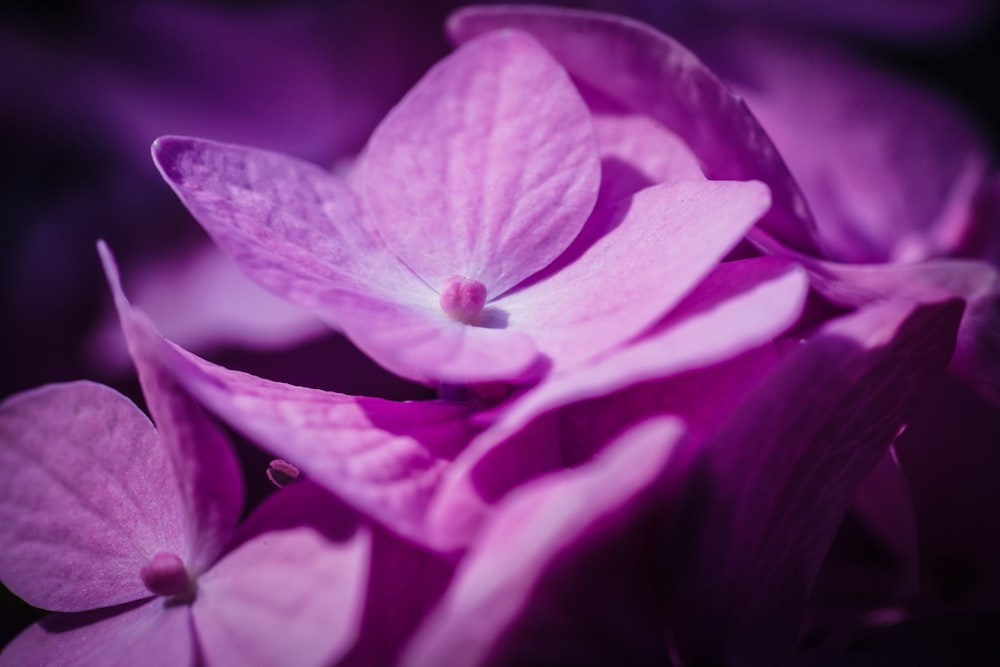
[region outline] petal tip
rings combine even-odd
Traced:
[[[195,145],[197,140],[187,137],[167,135],[156,138],[150,147],[154,163],[165,179],[171,183],[183,184],[185,171],[183,167],[186,155],[191,152]]]

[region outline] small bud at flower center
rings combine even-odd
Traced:
[[[176,554],[165,552],[157,553],[139,572],[143,583],[150,592],[162,596],[176,596],[189,592],[192,587],[192,582],[183,562]]]
[[[440,292],[439,303],[442,311],[454,319],[468,323],[474,320],[482,311],[486,301],[487,293],[487,288],[482,282],[457,275],[453,275],[446,278]]]

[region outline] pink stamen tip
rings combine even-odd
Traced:
[[[442,311],[454,319],[466,322],[471,322],[481,313],[485,305],[487,296],[487,288],[482,282],[457,275],[453,275],[446,278],[440,292],[439,303]]]
[[[139,572],[143,583],[150,592],[162,596],[177,596],[188,592],[192,586],[192,581],[182,560],[175,554],[167,552],[157,553]]]

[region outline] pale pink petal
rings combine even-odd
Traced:
[[[700,163],[681,138],[647,116],[616,108],[609,103],[596,108],[593,100],[589,99],[601,160],[601,186],[596,209],[612,205],[642,189],[655,184],[704,179]]]
[[[201,352],[234,346],[252,349],[280,349],[290,347],[329,333],[329,326],[304,309],[266,291],[247,277],[232,260],[208,241],[144,263],[130,272],[126,266],[124,271],[136,305],[164,327],[164,334],[182,346]],[[131,365],[116,313],[109,309],[90,336],[88,347],[102,365],[117,371]]]
[[[29,665],[57,665],[64,667],[181,667],[198,664],[198,652],[188,607],[184,605],[167,605],[161,598],[145,602],[72,614],[54,614],[29,627],[4,648],[0,656],[0,667],[25,667]]]
[[[493,305],[507,313],[510,327],[530,333],[541,352],[551,359],[555,371],[573,367],[637,335],[678,303],[733,248],[771,204],[766,187],[756,182],[690,181],[646,188],[605,215],[594,216],[568,251],[536,279],[495,301]]]
[[[122,292],[117,267],[106,245],[100,242],[98,248],[107,278],[114,298],[130,353],[134,361],[149,409],[155,423],[188,516],[190,550],[182,557],[195,573],[204,570],[216,559],[229,539],[242,511],[244,490],[242,474],[235,453],[224,434],[193,399],[162,366],[156,356],[156,351],[162,340],[142,317],[134,313]]]
[[[308,307],[316,307],[316,291],[336,289],[376,299],[435,302],[435,294],[400,264],[366,223],[358,198],[340,179],[313,164],[271,152],[191,138],[161,136],[153,145],[154,161],[167,182],[221,248],[255,281],[282,297]]]
[[[449,460],[470,440],[473,430],[466,422],[469,406],[428,402],[397,402],[374,398],[349,396],[270,381],[211,364],[172,345],[159,336],[142,314],[134,310],[117,290],[121,318],[136,338],[142,340],[149,364],[168,375],[233,426],[277,456],[287,460],[364,513],[413,539],[422,540],[423,514],[428,500]]]
[[[806,600],[819,567],[854,494],[947,367],[961,313],[961,303],[954,301],[918,307],[904,302],[884,302],[835,321],[804,342],[735,413],[706,447],[706,461],[693,496],[702,499],[695,549],[679,586],[674,617],[679,651],[684,663],[771,664],[793,648],[802,622]]]
[[[446,277],[459,275],[485,283],[490,295],[495,297],[546,265],[570,244],[595,204],[600,178],[599,160],[590,114],[563,68],[530,37],[518,31],[501,31],[470,42],[433,67],[376,129],[366,151],[364,178],[366,202],[374,223],[390,248],[434,289],[439,289]]]
[[[198,595],[191,610],[207,664],[259,666],[328,665],[338,660],[353,645],[359,630],[368,575],[371,535],[359,527],[352,513],[320,489],[303,480],[277,492],[256,510],[248,520],[241,543],[200,578]]]
[[[186,387],[217,414],[273,454],[293,463],[309,476],[364,513],[410,539],[425,542],[423,522],[427,504],[450,460],[472,438],[473,429],[467,424],[468,406],[428,402],[396,402],[373,398],[348,396],[273,382],[216,366],[171,347],[162,349],[163,361]]]
[[[149,419],[129,400],[108,387],[83,381],[61,385],[50,385],[13,396],[0,405],[0,545],[0,578],[13,592],[35,606],[58,611],[78,611],[122,603],[150,596],[140,577],[140,569],[158,552],[188,553],[188,520],[170,468],[170,461]]]
[[[688,50],[670,38],[644,24],[619,16],[559,8],[506,6],[500,7],[465,7],[452,14],[447,25],[449,35],[460,44],[492,30],[515,28],[527,31],[543,45],[576,80],[625,105],[629,110],[646,115],[678,135],[701,161],[708,178],[726,180],[760,180],[770,188],[775,205],[760,224],[774,236],[801,251],[815,252],[814,225],[805,200],[774,146],[743,102]]]
[[[428,521],[435,541],[442,545],[464,545],[472,539],[496,498],[530,477],[561,464],[566,448],[560,444],[560,411],[585,401],[596,401],[581,409],[595,414],[607,409],[619,416],[620,404],[603,404],[607,397],[644,382],[658,380],[712,365],[737,356],[778,336],[799,317],[808,287],[803,273],[791,263],[770,257],[723,264],[679,306],[677,318],[672,317],[652,334],[590,365],[562,374],[553,374],[498,413],[496,422],[480,435],[452,463],[430,508]],[[650,413],[672,412],[666,405],[633,396],[622,400],[633,407],[646,404]],[[726,373],[719,385],[735,389],[733,378]],[[664,388],[649,388],[654,396]],[[760,373],[746,371],[755,378]],[[675,407],[684,414],[681,403]]]
[[[538,414],[578,401],[602,396],[630,385],[707,366],[737,355],[779,335],[793,323],[801,311],[808,288],[805,274],[793,264],[776,258],[761,258],[728,263],[719,266],[669,317],[646,336],[599,361],[570,373],[551,376],[502,412],[496,428],[514,431]]]
[[[541,603],[544,610],[560,602],[545,596],[552,591],[542,585],[546,578],[558,578],[571,550],[582,551],[626,521],[623,517],[633,518],[644,494],[671,463],[684,429],[677,420],[662,419],[645,423],[626,433],[591,464],[540,479],[518,489],[501,503],[496,516],[477,543],[465,557],[448,592],[407,649],[402,664],[408,667],[440,665],[460,666],[485,664],[494,651],[513,650],[516,656],[519,646],[511,646],[510,630],[525,617],[531,618],[532,604]],[[519,648],[537,651],[553,644],[545,640],[544,629],[537,628],[527,636],[536,645]],[[587,589],[600,589],[600,583],[584,579],[573,583]],[[544,654],[534,652],[520,655],[544,662]],[[586,609],[575,608],[564,612],[586,614]],[[612,614],[619,609],[605,609]]]

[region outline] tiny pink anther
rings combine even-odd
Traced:
[[[465,322],[472,322],[482,311],[485,305],[487,296],[487,288],[482,282],[457,275],[452,275],[445,279],[440,292],[439,303],[442,311],[454,319]]]
[[[150,592],[162,596],[176,596],[189,592],[192,587],[192,581],[182,560],[176,554],[168,552],[157,553],[139,572],[143,583]]]
[[[300,475],[298,468],[288,462],[281,459],[275,459],[270,462],[269,467],[266,472],[267,477],[273,484],[279,488],[286,486],[297,479]]]

